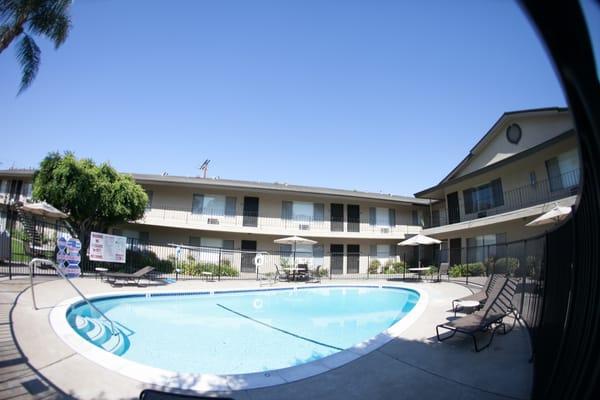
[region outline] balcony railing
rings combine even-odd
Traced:
[[[194,228],[218,230],[222,227],[231,228],[238,228],[242,230],[255,228],[262,230],[282,232],[287,232],[291,234],[306,235],[313,233],[365,233],[392,237],[401,234],[417,234],[420,228],[403,225],[388,226],[372,225],[362,219],[358,222],[332,222],[328,220],[316,220],[310,217],[295,217],[291,219],[286,219],[257,215],[253,213],[245,213],[226,216],[222,210],[215,210],[205,209],[200,213],[193,212],[189,209],[178,209],[171,207],[154,205],[147,209],[143,218],[137,222],[153,224],[177,226],[185,225]],[[332,231],[332,224],[336,229]]]
[[[459,216],[459,221],[449,221],[448,216],[445,210],[440,210],[439,219],[435,216],[432,216],[431,221],[426,221],[425,228],[447,225],[451,223],[463,222],[516,210],[557,200],[574,195],[578,193],[580,174],[580,170],[573,170],[547,180],[539,181],[510,190],[503,192],[503,204],[499,206],[485,209],[481,209],[466,214],[465,209],[464,201],[460,199],[458,209],[448,210],[451,215]]]

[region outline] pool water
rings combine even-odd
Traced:
[[[238,374],[265,371],[298,365],[322,358],[353,346],[381,333],[404,317],[417,303],[420,294],[410,289],[369,287],[307,287],[298,289],[266,290],[197,294],[141,295],[114,297],[94,300],[96,306],[116,323],[120,334],[118,338],[110,335],[107,324],[84,303],[73,307],[68,314],[68,322],[85,339],[126,359],[163,369],[184,373]]]

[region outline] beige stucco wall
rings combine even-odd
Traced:
[[[509,118],[496,128],[493,134],[493,139],[474,157],[469,162],[457,175],[457,177],[465,175],[540,144],[573,128],[573,123],[570,114],[565,112],[560,114],[554,113],[547,116],[514,116]],[[514,144],[509,142],[506,137],[506,128],[513,123],[517,123],[521,127],[522,133],[522,137],[518,144]]]
[[[524,187],[530,184],[530,172],[535,172],[536,178],[538,183],[549,180],[545,162],[550,159],[572,149],[577,149],[578,144],[575,136],[555,144],[527,157],[509,164],[503,167],[454,184],[446,186],[443,190],[444,199],[449,193],[458,192],[461,220],[465,217],[463,190],[479,186],[488,183],[497,178],[501,178],[503,191],[509,192],[519,188]],[[508,201],[506,194],[505,201]]]
[[[354,204],[359,205],[360,211],[360,232],[350,234],[356,236],[362,236],[378,237],[381,232],[380,227],[369,226],[369,207],[375,207],[394,208],[396,215],[396,226],[391,229],[387,236],[391,238],[400,239],[405,235],[417,233],[420,227],[411,225],[413,205],[390,201],[366,200],[309,194],[282,194],[270,192],[247,192],[231,190],[151,185],[144,185],[145,189],[153,192],[152,206],[147,212],[145,217],[138,222],[147,224],[176,227],[184,229],[188,227],[198,229],[204,229],[225,232],[231,231],[240,233],[287,234],[300,234],[305,235],[318,234],[319,237],[340,236],[338,232],[331,232],[330,226],[331,204],[335,203],[344,204],[344,213],[347,218],[347,204]],[[191,214],[193,194],[210,194],[236,197],[236,216],[217,217],[219,224],[213,225],[208,224],[209,216]],[[299,223],[293,224],[281,220],[282,201],[298,201],[324,204],[324,222],[312,223],[310,229],[305,232],[299,230]],[[244,196],[259,197],[259,212],[258,227],[243,227],[243,218]],[[347,237],[348,230],[344,229]]]

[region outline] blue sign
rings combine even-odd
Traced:
[[[67,242],[67,248],[70,252],[75,251],[79,252],[79,251],[81,248],[81,243],[78,239],[74,238],[70,238]]]
[[[56,256],[58,266],[64,275],[68,278],[73,278],[81,276],[81,270],[78,264],[81,260],[81,256],[79,252],[81,248],[81,243],[78,239],[74,238],[65,239],[64,237],[57,238],[57,244],[58,250]]]

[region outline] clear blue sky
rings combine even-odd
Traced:
[[[212,159],[209,175],[223,178],[283,182],[409,195],[436,183],[456,165],[505,110],[565,105],[565,100],[549,60],[532,27],[517,4],[510,1],[425,2],[322,0],[270,1],[141,1],[77,0],[72,9],[73,29],[65,45],[56,51],[42,39],[42,65],[38,76],[30,89],[16,97],[20,75],[13,47],[0,56],[0,168],[37,166],[42,157],[51,150],[72,150],[79,156],[109,162],[121,171],[193,176],[204,159]]]

